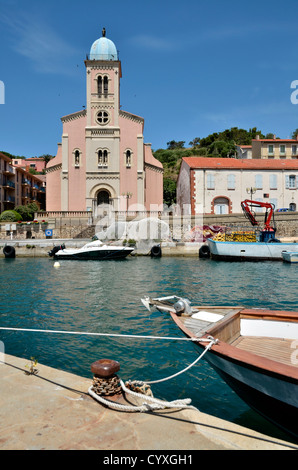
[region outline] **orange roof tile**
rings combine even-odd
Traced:
[[[280,170],[284,169],[289,170],[298,170],[298,159],[246,159],[224,158],[200,157],[184,157],[183,160],[190,168],[195,169],[226,169],[269,170]]]
[[[298,143],[298,140],[296,139],[252,139],[252,142],[272,142],[276,143],[287,142]]]

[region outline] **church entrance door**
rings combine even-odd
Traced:
[[[98,206],[102,204],[109,205],[110,201],[110,196],[109,192],[105,190],[102,190],[98,192],[97,197],[97,204]]]

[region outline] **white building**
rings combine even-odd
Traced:
[[[287,208],[297,211],[298,199],[298,159],[247,159],[192,157],[185,157],[182,161],[177,183],[177,202],[183,213],[200,214],[218,214],[241,213],[241,201],[248,199],[273,203],[276,209]]]

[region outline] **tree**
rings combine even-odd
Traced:
[[[200,144],[201,139],[198,137],[195,138],[191,141],[189,143],[190,146],[194,148],[194,147],[198,147]]]
[[[274,139],[275,135],[272,133],[268,133],[265,135],[265,139]]]
[[[298,129],[294,130],[294,132],[292,134],[292,139],[295,139],[296,141],[298,134]]]
[[[49,161],[53,158],[54,158],[54,156],[47,154],[42,155],[40,158],[44,158],[43,159],[45,163],[45,167],[46,167]]]
[[[208,151],[208,155],[225,158],[235,156],[236,151],[236,147],[234,143],[230,141],[231,142],[219,141],[220,140],[213,142],[210,146]]]
[[[173,140],[169,142],[167,142],[167,146],[168,146],[167,148],[171,150],[180,148],[180,149],[184,148],[185,141],[179,141],[177,142]]]
[[[26,221],[30,221],[34,219],[34,213],[38,211],[39,209],[38,205],[35,203],[30,203],[26,205],[22,205],[15,207],[15,211],[21,215],[22,219]]]
[[[163,185],[163,197],[164,203],[170,206],[174,203],[176,202],[176,183],[173,179],[169,178],[164,178]]]
[[[7,211],[3,211],[0,216],[0,221],[6,221],[13,222],[17,222],[22,220],[22,217],[17,211],[13,210],[5,210]]]

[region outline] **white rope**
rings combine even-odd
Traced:
[[[143,400],[145,399],[147,401],[143,401],[142,405],[136,406],[127,405],[114,402],[106,399],[100,396],[93,392],[92,385],[89,389],[88,392],[92,397],[111,408],[116,410],[120,410],[130,412],[143,412],[150,411],[158,409],[173,408],[178,408],[182,409],[189,408],[196,410],[198,409],[189,405],[191,403],[191,399],[174,400],[170,402],[161,400],[156,398],[132,391],[125,386],[122,380],[120,380],[121,387],[125,393],[130,394]]]
[[[87,332],[68,331],[60,330],[52,330],[34,329],[22,328],[4,327],[0,327],[0,330],[20,331],[27,332],[51,333],[58,334],[86,335],[94,336],[117,337],[131,338],[142,339],[156,339],[167,340],[190,341],[197,341],[200,339],[196,337],[187,338],[181,337],[167,337],[144,335],[122,334],[105,333]]]
[[[192,363],[184,369],[177,373],[165,378],[159,380],[153,381],[145,381],[142,383],[147,384],[152,384],[166,381],[171,379],[185,372],[195,365],[206,353],[213,345],[214,344],[216,344],[218,340],[214,340],[216,339],[210,337],[205,339],[206,338],[197,339],[199,342],[199,340],[210,341],[210,343],[206,346],[204,350],[198,358]]]
[[[176,408],[185,409],[192,409],[198,411],[198,409],[191,405],[191,398],[174,400],[170,402],[161,400],[144,394],[135,392],[126,387],[120,378],[120,384],[123,391],[128,394],[142,399],[146,398],[146,402],[139,406],[133,406],[116,403],[102,397],[93,392],[93,387],[91,386],[88,391],[89,394],[98,401],[107,406],[113,409],[131,412],[141,412],[152,411],[155,409]],[[156,381],[129,381],[128,384],[138,383],[139,384],[153,384],[169,380],[183,373],[195,365],[218,340],[211,337],[202,339],[209,342],[200,356],[192,363],[184,369],[173,375]]]
[[[154,381],[133,381],[137,383],[148,384],[158,383],[169,380],[183,373],[195,365],[214,344],[218,341],[211,337],[203,338],[193,337],[189,338],[148,336],[127,334],[99,333],[56,330],[31,329],[25,328],[0,327],[0,330],[47,333],[81,335],[120,337],[143,339],[154,339],[186,341],[208,341],[209,343],[205,348],[201,355],[191,364],[181,371],[166,378]],[[122,380],[119,381],[124,392],[147,401],[140,406],[129,406],[113,402],[98,395],[94,392],[92,385],[88,390],[89,394],[98,401],[114,409],[118,410],[138,412],[137,411],[143,412],[156,409],[173,408],[188,408],[197,410],[198,409],[190,405],[191,399],[176,400],[169,402],[157,399],[140,393],[134,392],[125,386]]]

